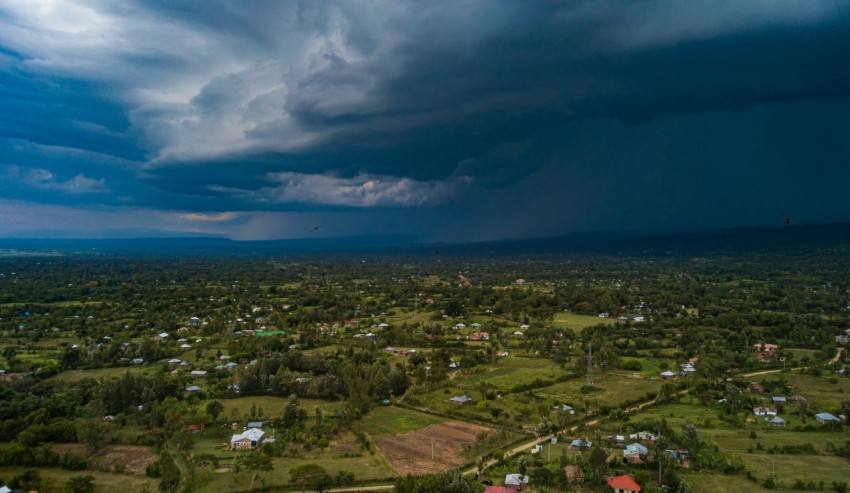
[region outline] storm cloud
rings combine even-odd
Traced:
[[[109,209],[118,216],[151,213],[137,227],[156,228],[168,216],[168,228],[246,238],[303,236],[304,225],[320,219],[329,235],[401,233],[448,241],[555,235],[577,230],[669,230],[769,224],[785,212],[809,222],[850,220],[850,212],[840,202],[850,149],[850,6],[833,1],[647,2],[417,2],[368,0],[344,2],[186,2],[41,0],[30,2],[0,1],[0,198],[20,211],[50,206],[87,221]],[[8,218],[2,226],[13,234],[37,234]]]

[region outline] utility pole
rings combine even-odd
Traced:
[[[588,347],[587,362],[587,386],[592,388],[593,384],[593,368],[592,343],[589,343]]]

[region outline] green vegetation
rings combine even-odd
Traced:
[[[439,262],[399,257],[367,262],[352,258],[127,258],[79,255],[52,258],[6,256],[0,263],[0,479],[42,491],[226,491],[315,489],[397,480],[398,491],[416,491],[442,481],[461,491],[482,486],[454,472],[427,474],[450,466],[477,465],[491,478],[524,470],[536,488],[564,491],[571,487],[562,469],[572,465],[585,477],[585,489],[599,491],[610,474],[633,473],[649,491],[681,491],[840,490],[850,461],[850,436],[844,423],[820,424],[814,414],[850,415],[850,384],[847,343],[850,258],[844,245],[826,251],[764,252],[758,254],[623,256],[589,255],[496,260],[445,257]],[[436,456],[406,477],[405,451],[421,429],[442,423]],[[640,431],[663,435],[637,463],[622,463],[624,444],[606,438]],[[557,434],[559,441],[532,455],[529,439]],[[774,407],[782,421],[772,428],[754,407]],[[472,429],[462,447],[450,443],[460,424]],[[595,444],[585,451],[569,448],[572,438],[587,438]],[[504,451],[526,443],[523,453],[504,455]]]

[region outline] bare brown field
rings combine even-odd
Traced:
[[[450,421],[427,426],[418,430],[400,435],[375,439],[376,444],[396,472],[401,475],[419,475],[441,471],[462,466],[469,461],[460,455],[466,446],[474,445],[478,440],[479,433],[489,434],[494,431],[488,427],[455,421]]]
[[[116,466],[123,467],[124,471],[134,474],[144,474],[146,467],[157,459],[156,455],[149,447],[128,445],[117,445],[104,448],[99,455],[103,456],[97,460],[98,465],[112,470]]]

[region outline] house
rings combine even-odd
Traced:
[[[203,423],[200,423],[196,424],[191,424],[187,427],[189,431],[192,435],[199,434],[203,434],[205,430],[205,424]]]
[[[199,318],[197,317],[191,317],[189,320],[189,325],[196,326],[200,325],[201,322]]]
[[[661,373],[660,374],[661,377],[666,378],[670,378],[675,376],[675,373],[672,372],[668,370]]]
[[[599,313],[598,316],[600,318],[609,318],[610,316],[611,315],[607,312],[601,312],[603,313]]]
[[[774,417],[768,420],[767,419],[767,424],[772,427],[784,427],[786,426],[786,422],[783,418],[776,416],[774,416]]]
[[[514,474],[507,474],[504,481],[505,486],[516,486],[520,490],[522,489],[522,485],[528,484],[529,480],[528,475],[524,476],[515,472]]]
[[[113,422],[115,419],[115,417],[111,415],[106,415],[103,419],[103,421],[108,422]]]
[[[637,433],[628,435],[630,439],[635,440],[655,441],[657,438],[657,436],[650,432],[642,431]]]
[[[145,363],[143,358],[135,358],[131,360],[131,363],[137,365]]]
[[[461,396],[451,397],[450,401],[456,404],[467,404],[467,403],[472,401],[472,398],[469,397],[465,395]]]
[[[677,449],[679,450],[673,449],[665,449],[665,452],[672,456],[673,458],[687,467],[687,462],[689,455],[689,451],[685,450]]]
[[[203,370],[195,370],[190,373],[193,376],[205,376],[207,373],[207,371]]]
[[[173,358],[167,361],[169,362],[167,363],[172,364],[178,364],[182,361],[181,360],[176,358]]]
[[[786,403],[787,401],[785,397],[783,396],[773,396],[772,398],[772,402],[775,403]]]
[[[202,389],[203,388],[193,385],[186,388],[185,391],[190,394],[200,392]]]
[[[251,428],[262,429],[263,427],[263,423],[259,421],[251,421],[253,422],[248,422],[246,427],[244,428],[247,429],[253,429]]]
[[[160,341],[164,340],[169,337],[169,334],[165,332],[163,332],[158,334],[153,338],[156,340]]]
[[[518,491],[514,488],[499,486],[489,486],[484,489],[483,493],[515,493]]]
[[[803,395],[799,394],[794,394],[788,399],[792,402],[802,402],[807,400]]]
[[[761,407],[753,407],[753,414],[756,416],[776,416],[777,412],[774,408]]]
[[[624,461],[631,463],[641,463],[641,455],[645,456],[648,455],[648,451],[647,447],[638,443],[634,443],[627,445],[623,453]]]
[[[613,489],[615,493],[636,493],[641,491],[641,487],[630,475],[614,476],[608,480],[607,484]]]
[[[231,450],[241,450],[256,447],[262,443],[265,432],[259,429],[252,428],[240,434],[236,434],[231,437],[230,444]]]
[[[586,449],[592,447],[592,442],[588,440],[584,439],[575,439],[571,441],[570,448],[573,449]]]
[[[839,418],[827,412],[822,412],[824,413],[819,413],[815,414],[816,421],[822,424],[827,424],[836,423],[840,422]]]
[[[560,406],[555,405],[553,409],[556,411],[560,411],[567,412],[571,415],[575,415],[575,411],[573,407],[567,404],[563,404]]]

